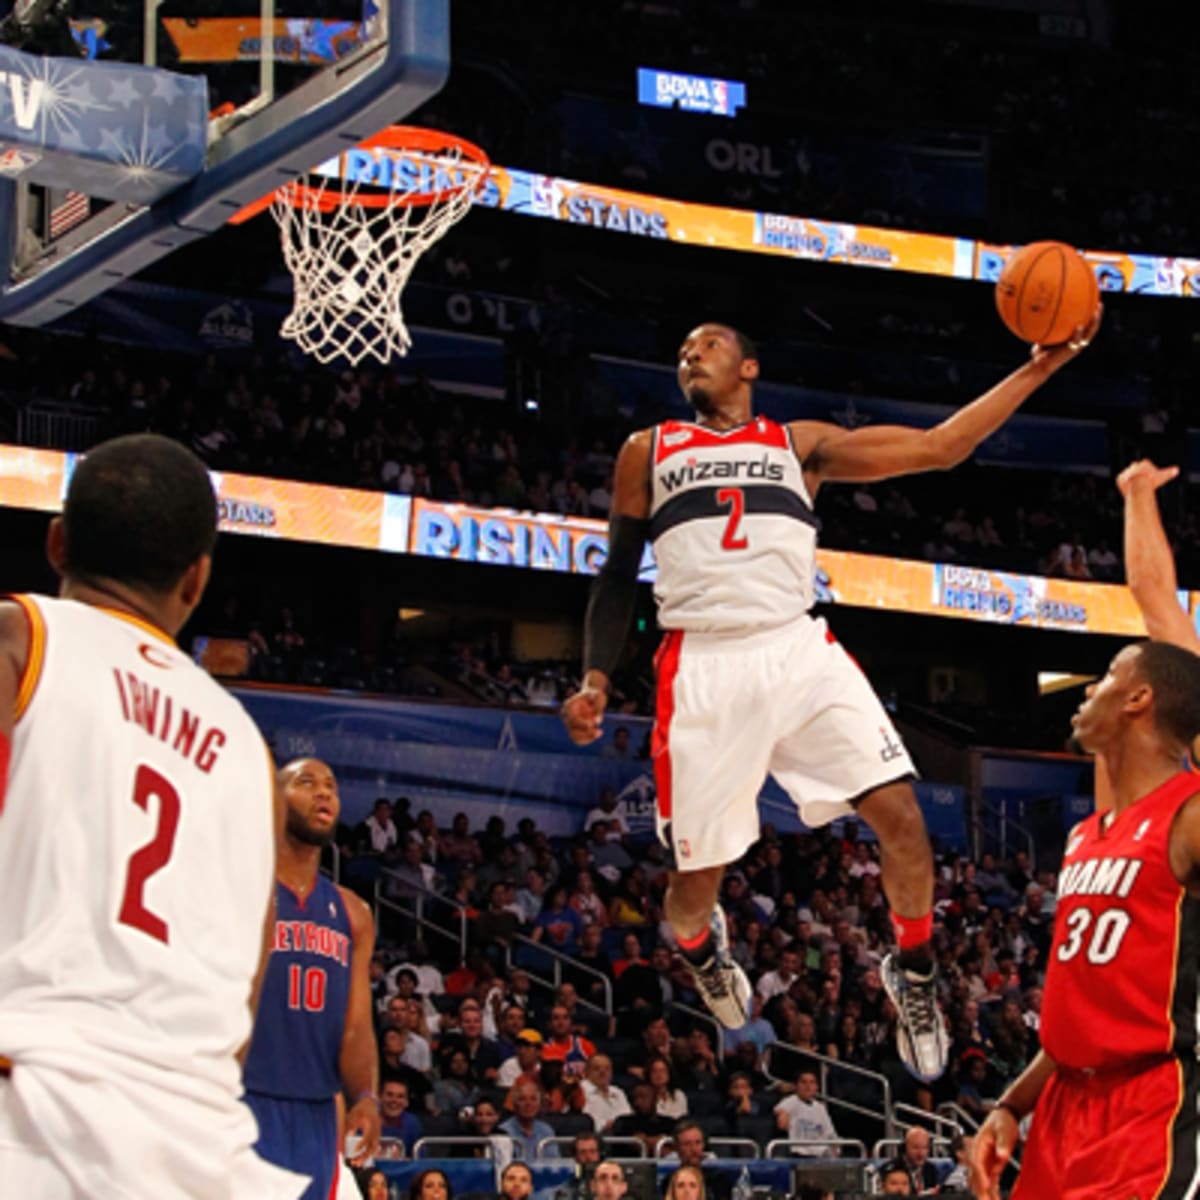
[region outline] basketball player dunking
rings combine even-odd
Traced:
[[[1040,1053],[1002,1097],[975,1139],[976,1195],[999,1200],[999,1178],[1015,1147],[1020,1119],[1034,1113],[1013,1200],[1192,1200],[1200,1188],[1197,1038],[1198,982],[1200,975],[1200,776],[1180,769],[1183,753],[1200,730],[1200,656],[1164,642],[1143,642],[1120,651],[1102,680],[1092,685],[1072,723],[1077,741],[1106,764],[1114,807],[1083,820],[1068,838],[1058,884],[1058,901],[1043,1002]]]
[[[258,1151],[265,1159],[313,1177],[304,1200],[327,1200],[337,1179],[350,1179],[340,1168],[338,1095],[344,1093],[351,1103],[345,1119],[346,1129],[362,1138],[353,1165],[360,1165],[378,1150],[381,1120],[377,1094],[378,1054],[372,1018],[369,966],[374,944],[373,918],[367,905],[354,893],[333,883],[318,871],[321,851],[334,837],[340,810],[337,782],[330,768],[318,759],[301,758],[279,769],[277,786],[286,803],[286,826],[279,844],[273,948],[267,965],[257,1019],[245,1068],[246,1098],[260,1125]]]
[[[63,579],[59,599],[18,595],[0,604],[0,1023],[0,1194],[22,1200],[213,1197],[291,1200],[307,1181],[261,1161],[253,1152],[254,1120],[242,1102],[238,1052],[250,1035],[253,983],[265,950],[277,834],[272,765],[256,727],[239,704],[172,641],[197,605],[207,583],[217,528],[217,503],[205,466],[182,445],[140,434],[95,447],[73,471],[63,513],[49,525],[48,559]]]
[[[748,1019],[749,982],[729,955],[726,920],[716,905],[725,866],[740,857],[758,835],[757,796],[769,772],[790,793],[807,825],[820,825],[854,810],[871,824],[882,845],[884,886],[893,909],[899,954],[884,961],[884,980],[899,1013],[899,1051],[910,1071],[926,1081],[942,1074],[948,1049],[944,1023],[935,1005],[931,948],[932,856],[913,788],[910,758],[865,677],[820,620],[811,619],[816,541],[815,495],[823,482],[881,480],[909,473],[954,467],[998,428],[1041,383],[1088,344],[1100,316],[1068,346],[1034,350],[1030,362],[932,430],[885,426],[853,430],[810,420],[781,425],[752,413],[752,390],[760,368],[753,343],[727,325],[703,324],[689,333],[678,353],[678,383],[697,414],[694,421],[672,421],[631,434],[617,459],[607,561],[596,582],[585,621],[584,685],[562,707],[573,740],[584,744],[600,737],[609,679],[627,637],[644,543],[652,540],[658,571],[655,593],[666,636],[658,655],[657,719],[653,739],[660,834],[675,854],[665,911],[701,995],[724,1025],[737,1029]]]

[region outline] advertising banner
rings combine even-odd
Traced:
[[[468,562],[582,575],[596,574],[607,555],[607,531],[604,521],[438,502],[419,498],[251,476],[213,472],[223,531]],[[1145,629],[1131,593],[1123,586],[1034,576],[976,567],[915,561],[822,548],[817,551],[816,601],[1033,628],[1142,637]],[[0,449],[0,505],[56,512],[78,455],[3,445]],[[650,545],[646,545],[638,579],[653,583],[656,570]],[[1181,593],[1181,604],[1196,615],[1200,593]]]
[[[163,18],[163,25],[176,48],[181,62],[242,62],[257,61],[262,57],[263,23],[260,17],[243,17]],[[324,65],[336,62],[365,43],[364,27],[358,22],[326,20],[311,18],[276,18],[271,23],[270,35],[272,56],[277,61],[309,65]]]

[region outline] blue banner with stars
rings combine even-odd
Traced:
[[[17,178],[46,186],[66,188],[111,201],[148,205],[185,183],[204,169],[208,110],[208,80],[145,66],[38,56],[0,46],[0,177]]]

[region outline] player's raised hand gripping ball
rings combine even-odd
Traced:
[[[995,290],[997,308],[1004,323],[1019,338],[1037,345],[1054,346],[1067,342],[1077,328],[1088,325],[1099,304],[1099,287],[1091,266],[1072,248],[1060,242],[1042,241],[1024,246],[1010,258],[1002,271]]]

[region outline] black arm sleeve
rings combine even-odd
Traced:
[[[616,515],[610,521],[608,556],[592,586],[584,626],[584,670],[599,670],[610,676],[623,650],[635,608],[638,572],[649,523],[646,519]]]

